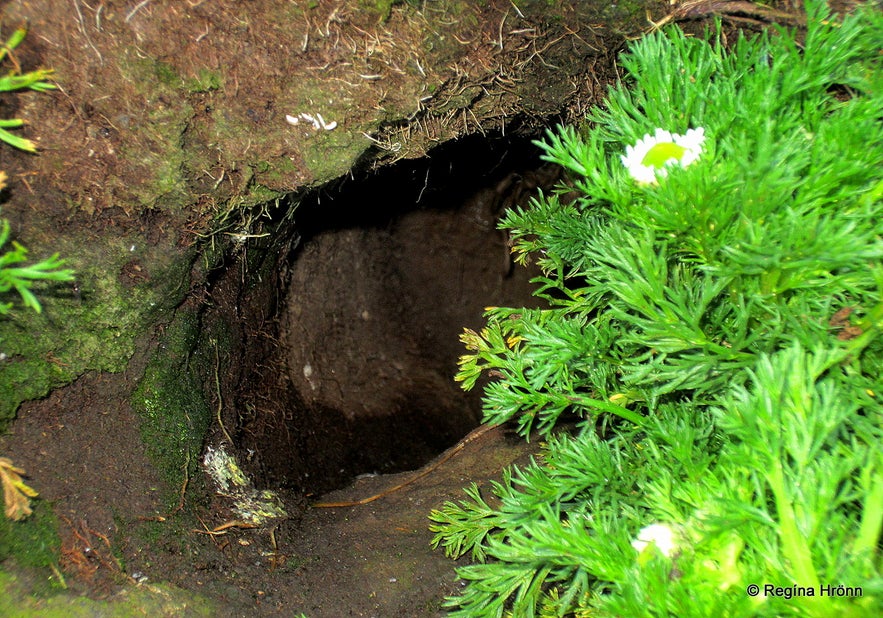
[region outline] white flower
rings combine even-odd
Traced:
[[[625,155],[621,155],[621,160],[632,176],[640,183],[655,184],[658,176],[666,176],[668,167],[679,165],[685,167],[696,161],[702,152],[702,147],[705,139],[704,128],[689,129],[685,135],[673,134],[663,129],[656,129],[654,135],[647,134],[633,146],[627,146]]]
[[[645,550],[650,546],[655,546],[665,557],[671,557],[677,548],[678,537],[675,531],[667,525],[658,523],[649,525],[640,530],[636,539],[631,542],[632,546],[639,554],[643,554]]]

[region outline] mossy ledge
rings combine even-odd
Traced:
[[[156,324],[182,301],[188,290],[188,279],[196,248],[182,252],[164,244],[152,246],[142,237],[133,234],[121,237],[105,238],[84,244],[61,240],[59,250],[77,274],[77,283],[41,287],[38,291],[44,311],[39,314],[21,308],[0,322],[0,351],[3,355],[0,365],[0,432],[13,420],[20,403],[47,395],[51,389],[66,385],[87,371],[123,371],[136,349],[136,339],[143,334],[146,325]]]

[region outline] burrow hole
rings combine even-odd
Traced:
[[[463,347],[458,338],[464,327],[479,329],[484,325],[483,311],[487,306],[538,306],[530,281],[539,271],[513,263],[506,234],[496,226],[505,209],[526,204],[539,188],[552,186],[558,171],[540,162],[538,149],[526,138],[467,138],[433,150],[425,159],[401,162],[357,179],[348,179],[303,198],[292,217],[297,239],[282,265],[284,292],[277,303],[272,357],[257,364],[276,368],[239,401],[238,444],[259,484],[316,495],[344,485],[361,473],[386,473],[419,468],[475,428],[481,422],[481,388],[465,393],[453,379]]]

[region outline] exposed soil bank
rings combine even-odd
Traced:
[[[528,197],[557,177],[557,170],[543,166],[528,139],[470,139],[436,150],[430,158],[350,178],[267,211],[266,226],[277,225],[275,238],[262,247],[263,236],[245,241],[225,266],[210,272],[205,290],[178,310],[179,318],[156,332],[155,352],[137,357],[124,377],[92,373],[40,403],[29,403],[0,448],[28,470],[60,518],[62,563],[74,587],[108,595],[125,581],[165,581],[225,603],[232,615],[289,615],[292,608],[308,608],[308,615],[433,615],[453,584],[451,562],[429,548],[426,515],[472,480],[497,475],[507,463],[532,447],[494,432],[414,484],[366,507],[314,511],[304,506],[318,494],[348,484],[354,476],[416,469],[465,436],[481,419],[478,393],[464,394],[453,381],[462,327],[479,328],[484,307],[495,304],[532,305],[531,270],[511,264],[506,237],[495,225],[506,208],[526,205]],[[218,537],[199,533],[238,520],[231,501],[219,495],[200,467],[202,445],[193,428],[210,422],[210,444],[228,447],[257,485],[280,493],[289,517],[257,529],[226,527]],[[364,477],[337,499],[361,498],[407,477]],[[189,392],[170,387],[172,383],[191,384]]]
[[[492,131],[535,133],[553,117],[576,118],[603,94],[613,54],[626,33],[644,28],[642,8],[563,2],[442,2],[276,2],[271,0],[199,2],[61,2],[57,0],[10,0],[0,3],[0,24],[30,24],[30,34],[12,58],[24,70],[53,67],[60,87],[56,93],[28,93],[3,98],[4,113],[27,121],[22,134],[40,143],[39,157],[0,148],[0,167],[11,177],[2,214],[12,222],[14,235],[38,257],[58,251],[78,273],[77,285],[42,291],[46,310],[42,317],[23,313],[0,324],[1,351],[11,361],[0,364],[0,427],[7,425],[21,402],[41,396],[90,370],[122,372],[143,334],[202,289],[209,272],[228,263],[243,241],[265,233],[267,207],[359,170],[419,156],[450,139]]]

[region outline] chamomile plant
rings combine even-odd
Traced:
[[[484,421],[513,422],[525,437],[540,433],[543,454],[528,466],[508,470],[490,488],[473,487],[431,514],[434,543],[452,557],[470,555],[473,563],[457,569],[465,588],[446,602],[452,616],[875,616],[883,613],[880,537],[883,520],[883,377],[883,76],[880,52],[883,16],[871,8],[840,19],[816,1],[807,3],[807,28],[799,32],[781,28],[724,45],[720,28],[704,37],[689,37],[674,26],[635,42],[621,60],[629,78],[610,92],[605,108],[592,111],[584,128],[562,127],[541,142],[546,157],[571,173],[566,186],[506,215],[500,226],[509,232],[518,261],[536,260],[544,273],[534,281],[547,308],[490,308],[482,331],[466,331],[458,379],[469,389],[485,373]],[[577,419],[575,430],[555,431],[563,418]]]

